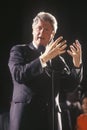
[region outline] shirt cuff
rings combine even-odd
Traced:
[[[42,68],[46,67],[47,65],[48,64],[44,63],[43,62],[39,57],[40,61],[40,62],[42,66]]]

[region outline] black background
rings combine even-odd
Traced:
[[[82,45],[83,55],[84,75],[82,83],[82,86],[84,86],[84,89],[87,90],[87,79],[86,81],[87,73],[87,48],[87,6],[86,2],[82,1],[74,0],[70,1],[66,0],[27,0],[22,1],[16,0],[4,0],[0,5],[0,51],[0,109],[1,107],[0,111],[8,110],[9,109],[10,99],[12,91],[12,83],[10,77],[8,66],[9,51],[13,45],[18,43],[21,42],[32,41],[32,30],[31,26],[32,24],[32,20],[36,15],[38,12],[43,11],[47,11],[51,13],[57,18],[59,26],[57,33],[55,37],[56,38],[61,35],[65,36],[64,37],[64,39],[66,39],[68,44],[72,44],[76,38],[77,39],[78,39]]]

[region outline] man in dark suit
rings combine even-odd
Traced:
[[[13,92],[11,106],[10,111],[10,115],[9,130],[61,130],[61,124],[60,120],[58,116],[61,111],[59,103],[59,91],[61,87],[60,84],[61,79],[62,75],[72,81],[73,83],[78,84],[82,79],[82,73],[83,69],[82,64],[82,53],[81,46],[78,40],[75,40],[75,44],[71,45],[69,50],[66,50],[67,45],[65,39],[64,41],[62,36],[58,37],[58,39],[54,41],[53,40],[57,30],[57,21],[55,17],[49,13],[47,12],[39,12],[33,20],[32,28],[33,40],[31,43],[29,43],[22,45],[17,45],[11,48],[10,55],[8,63],[12,77],[13,85]],[[73,63],[73,69],[69,68],[65,61],[61,55],[67,53],[72,57]],[[73,89],[77,86],[75,85],[74,84],[72,89]],[[67,87],[67,85],[64,86]]]

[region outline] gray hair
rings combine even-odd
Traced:
[[[39,12],[33,20],[32,28],[36,23],[37,25],[38,21],[38,20],[42,20],[47,21],[50,23],[55,33],[56,33],[58,27],[58,23],[55,17],[51,14],[47,12]]]

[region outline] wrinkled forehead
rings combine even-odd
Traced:
[[[33,25],[33,29],[35,27],[41,27],[47,29],[45,28],[52,30],[50,31],[54,31],[53,26],[48,22],[50,21],[38,20],[38,22]]]

